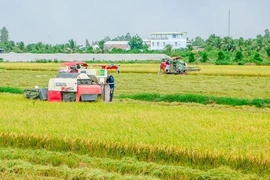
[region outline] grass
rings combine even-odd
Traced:
[[[263,77],[259,76],[252,77],[246,76],[212,76],[207,75],[193,76],[189,75],[185,76],[173,75],[144,74],[130,73],[123,73],[121,74],[114,74],[116,84],[115,87],[115,95],[118,96],[122,94],[138,94],[143,93],[168,94],[192,94],[210,96],[238,98],[251,99],[260,98],[262,99],[270,97],[270,84],[268,83],[270,80],[270,76]],[[57,72],[51,71],[32,71],[10,70],[0,70],[0,87],[12,87],[22,89],[33,88],[37,85],[40,87],[48,87],[48,83],[50,78],[56,77]]]
[[[66,102],[56,103],[29,100],[24,98],[22,94],[14,94],[6,93],[33,87],[47,87],[49,78],[56,76],[58,67],[57,63],[46,63],[42,64],[32,63],[0,63],[0,87],[5,87],[0,96],[0,179],[55,179],[59,178],[68,179],[160,179],[267,179],[270,175],[270,151],[269,146],[270,108],[258,108],[254,106],[265,106],[270,96],[270,82],[269,67],[265,66],[200,66],[203,71],[191,73],[187,76],[157,75],[158,64],[121,64],[121,70],[128,73],[114,74],[116,82],[115,97],[113,103],[70,103]],[[155,102],[127,99],[122,99],[123,96],[129,97],[152,98]],[[246,104],[242,106],[225,106],[219,104]],[[189,103],[198,100],[202,103]],[[175,102],[175,99],[185,102]]]
[[[24,174],[40,176],[42,175],[52,177],[58,177],[71,179],[76,177],[80,179],[89,178],[97,178],[98,174],[100,178],[137,179],[180,179],[178,178],[187,179],[202,177],[205,179],[233,179],[244,178],[248,179],[252,178],[254,179],[259,177],[253,174],[247,174],[241,173],[224,166],[207,170],[206,171],[188,167],[173,165],[162,165],[154,163],[149,163],[138,160],[134,158],[124,158],[120,159],[102,158],[93,157],[85,155],[79,155],[72,153],[58,152],[42,150],[23,149],[0,148],[0,159],[2,159],[0,167],[6,171],[10,172],[14,172],[21,175]]]
[[[128,98],[136,100],[140,100],[158,102],[164,101],[167,102],[188,102],[192,103],[192,102],[196,103],[205,104],[219,104],[236,106],[240,106],[247,105],[259,107],[270,107],[270,99],[254,99],[252,100],[235,98],[221,97],[208,96],[189,94],[175,94],[171,95],[151,94],[137,94],[133,95],[120,95],[120,99]]]
[[[218,66],[214,65],[208,65],[198,64],[200,65],[189,64],[189,66],[197,67],[201,67],[201,71],[195,72],[190,72],[187,74],[192,75],[201,75],[218,76],[216,75],[225,76],[270,76],[270,66],[246,66],[226,65],[222,65]],[[4,68],[8,70],[27,70],[38,71],[38,70],[42,71],[46,70],[47,71],[58,71],[60,66],[61,66],[61,63],[23,63],[17,62],[15,63],[2,63],[0,64],[0,68]],[[121,72],[124,73],[150,73],[157,74],[159,71],[159,63],[150,63],[134,64],[130,64],[126,63],[128,64],[121,64]],[[92,63],[88,66],[94,65],[103,64],[110,64],[108,63]]]
[[[22,94],[24,91],[22,89],[10,87],[0,87],[0,93],[7,92],[7,93],[18,94]]]
[[[227,166],[234,170],[247,173],[254,172],[255,174],[266,175],[269,170],[270,157],[269,150],[269,109],[259,109],[250,107],[234,108],[215,106],[206,106],[157,103],[142,103],[134,101],[125,101],[110,103],[53,103],[38,101],[30,101],[25,99],[20,95],[2,94],[0,108],[5,113],[0,115],[1,146],[14,147],[28,147],[62,151],[71,151],[98,157],[120,158],[125,157],[135,157],[141,161],[161,163],[171,163],[203,170]]]

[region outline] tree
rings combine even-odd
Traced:
[[[111,37],[106,36],[103,40],[105,42],[112,40],[109,38]]]
[[[201,37],[197,36],[192,44],[194,46],[204,47],[204,41]]]
[[[127,33],[125,37],[125,41],[130,41],[131,39],[131,37],[130,33]]]
[[[234,41],[231,37],[224,37],[222,40],[221,45],[221,49],[224,51],[234,51],[235,50]]]
[[[189,63],[195,62],[196,58],[195,60],[195,54],[192,52],[190,52],[189,55]]]
[[[243,59],[243,55],[241,51],[237,51],[235,55],[235,61],[238,62],[242,60]]]
[[[45,50],[44,45],[42,42],[39,42],[36,44],[35,45],[36,52],[34,53],[44,53],[44,48]]]
[[[261,58],[259,53],[257,52],[256,52],[253,57],[252,60],[254,62],[257,64],[258,64],[264,60]]]
[[[264,46],[263,37],[262,35],[257,35],[256,39],[251,40],[251,44],[248,45],[250,45],[250,49],[253,50],[255,50],[259,52],[263,47]]]
[[[217,36],[214,34],[210,35],[209,37],[205,42],[206,49],[209,50],[215,49],[220,50],[221,48],[222,43],[222,39],[218,36]]]
[[[188,46],[187,44],[187,48],[190,52],[191,51],[193,50],[193,47],[190,43]]]
[[[20,51],[23,52],[25,51],[25,47],[24,42],[20,41],[22,42],[17,43],[17,45]]]
[[[268,56],[270,56],[270,47],[267,47],[266,50]]]
[[[172,45],[168,44],[164,47],[166,53],[169,54],[172,52]]]
[[[87,53],[93,53],[93,47],[92,46],[88,46],[86,50]]]
[[[85,44],[86,50],[90,45],[88,39],[87,38]]]
[[[70,39],[66,45],[67,46],[67,50],[71,53],[75,53],[77,49],[77,47],[76,42],[72,39]]]
[[[136,36],[133,36],[130,40],[128,44],[129,44],[131,50],[139,50],[143,49],[143,41],[138,35],[134,35]]]
[[[225,56],[223,52],[224,51],[219,51],[218,53],[218,57],[216,61],[217,66],[218,65],[220,65],[224,64]]]
[[[3,27],[0,32],[0,38],[1,42],[8,42],[9,38],[9,33],[6,27]]]
[[[106,41],[102,40],[98,42],[98,45],[101,51],[101,53],[104,53],[104,46],[105,42]]]
[[[203,63],[207,62],[209,59],[208,58],[208,54],[205,52],[203,52],[202,57],[200,61]]]
[[[65,45],[63,44],[58,44],[53,47],[55,53],[64,53],[65,51]]]
[[[265,35],[263,37],[264,39],[269,40],[270,40],[270,33],[269,29],[266,29],[265,31]]]

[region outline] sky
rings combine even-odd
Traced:
[[[228,36],[229,12],[230,10],[230,35],[234,38],[244,37],[245,38],[254,38],[259,34],[264,34],[265,29],[270,29],[270,12],[269,8],[270,0],[0,0],[0,28],[4,27],[8,28],[10,40],[17,42],[22,41],[27,44],[41,42],[51,44],[62,44],[68,42],[69,39],[74,39],[79,44],[84,45],[87,38],[91,44],[92,41],[99,41],[108,36],[112,38],[123,35],[129,32],[132,36],[137,34],[144,39],[149,39],[151,32],[187,32],[187,37],[191,39],[199,36],[205,39],[211,34],[215,34],[222,37]]]

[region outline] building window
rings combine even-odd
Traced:
[[[152,46],[154,46],[154,42],[152,42]]]
[[[164,41],[163,44],[164,48],[166,44]]]
[[[176,38],[176,34],[174,34],[173,33],[172,38]]]
[[[175,47],[177,47],[177,42],[175,42]]]
[[[159,46],[159,42],[157,42],[157,46]]]

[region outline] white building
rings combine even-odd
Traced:
[[[149,47],[151,46],[151,40],[147,39],[143,39],[143,43]]]
[[[151,33],[151,41],[150,46],[151,44],[151,50],[164,50],[165,46],[169,44],[170,45],[172,45],[172,48],[175,49],[186,48],[187,46],[187,41],[186,37],[187,33],[185,32],[153,32],[155,33]]]

